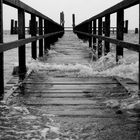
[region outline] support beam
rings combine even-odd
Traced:
[[[123,40],[124,30],[124,9],[120,9],[117,13],[117,39],[119,40]],[[118,62],[120,57],[123,57],[123,47],[122,49],[119,45],[117,46],[116,47],[116,62]]]
[[[11,26],[10,33],[11,35],[14,34],[14,21],[15,20],[11,19]]]
[[[36,16],[33,14],[31,14],[31,36],[36,36],[37,31],[36,20]],[[37,58],[37,42],[35,41],[31,43],[32,49],[32,58],[35,59]]]
[[[43,57],[43,39],[42,39],[40,40],[39,41],[39,57]],[[39,19],[39,35],[43,35],[43,20],[40,16]]]
[[[3,53],[4,52],[0,53],[0,100],[4,99],[3,98],[4,92],[4,61],[3,63],[4,59],[4,54]],[[3,43],[3,0],[0,0],[0,43]]]
[[[50,43],[49,38],[50,37],[44,39],[44,49],[45,53],[49,48],[50,50]],[[48,34],[49,32],[49,25],[47,20],[44,20],[44,34]]]
[[[74,30],[75,26],[75,14],[72,14],[72,18],[73,26],[72,24]]]
[[[140,51],[139,54],[139,88],[138,86],[139,90],[139,96],[140,94]],[[139,3],[139,45],[140,43],[140,1]]]
[[[99,59],[102,55],[102,40],[99,39],[98,42],[98,57]],[[102,18],[99,18],[98,21],[98,35],[102,35]]]
[[[92,21],[90,21],[88,25],[88,30],[89,34],[92,34]],[[92,37],[89,37],[89,46],[91,49],[92,45]]]
[[[110,15],[109,14],[105,16],[105,35],[106,37],[110,37]],[[105,46],[104,51],[105,53],[104,52],[105,55],[110,52],[110,43],[106,41],[105,42]]]
[[[93,22],[93,34],[96,34],[96,31],[97,23],[95,19]],[[96,52],[96,39],[97,38],[93,37],[93,48]]]
[[[19,65],[19,75],[24,75],[26,72],[26,56],[25,45],[21,46],[18,48]],[[21,39],[25,39],[25,14],[24,10],[20,9],[18,9],[18,26],[19,24],[18,33],[18,39],[20,40]]]

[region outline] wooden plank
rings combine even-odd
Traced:
[[[18,41],[14,41],[6,43],[0,43],[0,53],[5,51],[19,47],[25,44],[27,44],[41,39],[46,38],[50,36],[56,35],[59,34],[60,34],[64,31],[59,31],[61,32],[56,32],[52,33],[39,36],[34,37],[34,36],[29,38],[17,40]]]
[[[62,98],[54,98],[56,99],[52,98],[46,98],[48,99],[44,98],[40,98],[36,99],[35,97],[35,100],[28,98],[27,100],[26,98],[25,104],[32,105],[57,105],[55,106],[60,105],[92,105],[96,104],[96,101],[85,99],[87,98],[83,99],[82,98],[80,99],[75,98],[77,99],[74,98],[70,99],[71,98],[65,98],[65,100]]]
[[[18,39],[20,40],[21,39],[25,39],[25,15],[24,10],[20,9],[18,9],[18,28],[19,26],[18,31]],[[20,47],[19,47],[18,51],[19,63],[19,74],[23,74],[26,73],[26,56],[25,45],[24,45]]]
[[[108,42],[118,45],[123,48],[125,48],[129,49],[133,51],[140,52],[140,44],[136,44],[123,41],[111,38],[98,35],[93,34],[93,35],[83,32],[78,31],[74,31],[77,33],[84,34],[88,36],[92,36],[97,38],[100,39],[101,39]]]
[[[3,99],[4,89],[4,61],[3,63],[4,59],[4,55],[2,51],[0,54],[0,100]],[[3,0],[0,0],[0,43],[3,43]]]

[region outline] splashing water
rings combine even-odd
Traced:
[[[80,63],[72,64],[54,64],[44,63],[43,61],[37,60],[32,60],[28,65],[28,67],[32,70],[37,71],[40,69],[45,69],[49,71],[59,71],[63,72],[69,77],[90,77],[101,76],[105,77],[110,76],[117,76],[125,78],[129,78],[135,81],[138,81],[138,63],[137,55],[125,57],[125,58],[120,59],[118,63],[116,65],[116,61],[115,54],[113,53],[109,53],[105,56],[102,56],[100,59],[89,64],[78,64]],[[52,51],[53,55],[58,53]]]

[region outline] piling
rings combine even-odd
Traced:
[[[4,99],[3,98],[4,92],[4,54],[2,51],[0,54],[0,100]],[[0,0],[0,43],[3,43],[3,0]]]
[[[39,42],[39,57],[42,57],[43,55],[43,39],[40,39]],[[39,35],[43,35],[43,20],[40,16],[39,19]]]
[[[24,46],[20,46],[18,49],[19,61],[19,74],[22,79],[24,79],[24,76],[26,72],[26,56],[25,45],[22,45]],[[25,14],[24,10],[20,9],[18,9],[18,26],[19,24],[18,33],[18,39],[25,39]]]
[[[104,25],[105,23],[104,28],[105,36],[110,37],[110,14],[109,14],[105,16],[105,22]],[[105,55],[109,53],[110,51],[110,43],[106,41],[105,40],[105,44],[104,47],[105,45],[104,52]]]
[[[93,34],[96,34],[96,28],[97,24],[95,19],[93,22]],[[97,38],[93,37],[93,48],[96,52],[96,39]]]
[[[36,22],[36,16],[33,14],[31,14],[31,36],[36,36],[37,30],[37,28],[36,25],[37,27]],[[35,41],[31,43],[32,53],[32,58],[35,59],[37,58],[37,42]]]
[[[11,19],[11,25],[10,34],[14,34],[14,21],[15,20]]]
[[[135,28],[135,34],[138,34],[139,30],[138,32],[138,28]]]
[[[91,34],[92,34],[92,22],[91,20],[88,24],[88,33]],[[92,46],[92,37],[89,37],[89,48],[93,47]]]
[[[99,59],[102,55],[102,40],[100,39],[98,39],[98,57]],[[102,35],[102,18],[99,18],[98,21],[98,35]]]
[[[125,20],[124,25],[124,33],[128,33],[128,20]]]
[[[17,20],[15,20],[15,25],[14,30],[14,34],[18,34],[18,27]]]
[[[60,15],[60,24],[63,28],[64,26],[64,21],[65,23],[64,18],[64,12],[61,12]]]
[[[72,20],[73,24],[72,25],[74,30],[75,24],[75,14],[72,14]]]
[[[123,36],[124,30],[123,32],[124,26],[124,9],[120,9],[119,11],[118,9],[117,16],[117,39],[119,40],[123,40]],[[116,47],[116,62],[118,62],[119,58],[119,57],[123,57],[123,48],[121,48],[118,44]]]

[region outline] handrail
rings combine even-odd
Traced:
[[[36,59],[37,57],[37,40],[39,40],[39,57],[41,57],[43,56],[43,52],[45,53],[47,49],[50,49],[50,44],[51,44],[57,41],[59,37],[62,37],[64,33],[64,27],[59,24],[48,17],[44,15],[38,11],[27,5],[19,0],[0,0],[0,76],[1,74],[0,81],[0,100],[3,99],[4,91],[4,52],[8,50],[13,49],[18,47],[18,63],[19,61],[18,73],[21,79],[22,78],[23,78],[26,73],[26,61],[25,48],[25,44],[30,43],[31,43],[31,54],[33,59]],[[12,42],[4,43],[3,42],[3,4],[5,4],[15,8],[17,8],[18,16],[18,40]],[[31,37],[29,38],[25,38],[25,28],[26,30],[25,23],[25,12],[31,14],[31,25],[30,29]],[[39,27],[37,27],[36,17],[40,18],[39,19]],[[37,35],[37,30],[39,31],[39,35]],[[44,25],[43,23],[44,21]],[[44,44],[43,42],[44,40]]]
[[[58,32],[56,32],[43,35],[31,37],[25,39],[21,39],[19,40],[6,43],[0,43],[0,53],[5,52],[5,51],[13,49],[21,46],[35,41],[45,38],[50,37],[56,35],[58,35],[64,32],[62,31]]]
[[[123,0],[123,1],[117,4],[98,14],[82,22],[73,28],[74,33],[78,33],[77,34],[80,39],[88,40],[89,42],[89,47],[91,47],[96,51],[99,59],[102,55],[103,48],[102,50],[103,45],[104,45],[104,53],[105,55],[110,52],[110,43],[116,44],[116,61],[117,63],[120,57],[118,56],[123,56],[123,48],[126,48],[130,50],[135,51],[139,53],[139,80],[138,87],[140,92],[140,0]],[[124,9],[130,8],[131,7],[136,5],[139,5],[139,44],[128,43],[128,42],[123,41],[124,39],[124,32],[126,32],[127,28],[124,28]],[[116,39],[111,38],[110,35],[111,28],[110,25],[111,22],[110,21],[111,16],[109,15],[116,13],[116,19],[117,23],[116,28]],[[103,23],[103,19],[104,17],[105,21]],[[102,40],[104,40],[104,44],[102,42]],[[98,22],[98,27],[97,25],[97,20]],[[127,24],[128,26],[128,21]]]
[[[25,10],[25,12],[32,14],[35,14],[37,16],[47,20],[51,22],[60,26],[60,25],[48,17],[44,15],[38,11],[36,10],[24,3],[19,0],[3,0],[3,3],[10,6],[18,9],[19,8]]]
[[[85,32],[75,31],[75,33],[76,33],[88,36],[89,37],[95,37],[102,40],[115,44],[120,46],[120,47],[128,49],[133,51],[140,52],[140,44],[136,44],[123,41],[111,38],[99,35],[86,33]]]
[[[106,10],[88,19],[84,21],[77,25],[78,26],[79,26],[86,23],[94,20],[95,19],[99,19],[97,18],[104,17],[106,15],[115,13],[116,12],[121,9],[126,9],[135,5],[139,4],[139,0],[123,0],[123,1],[115,5],[110,8],[109,8]]]

